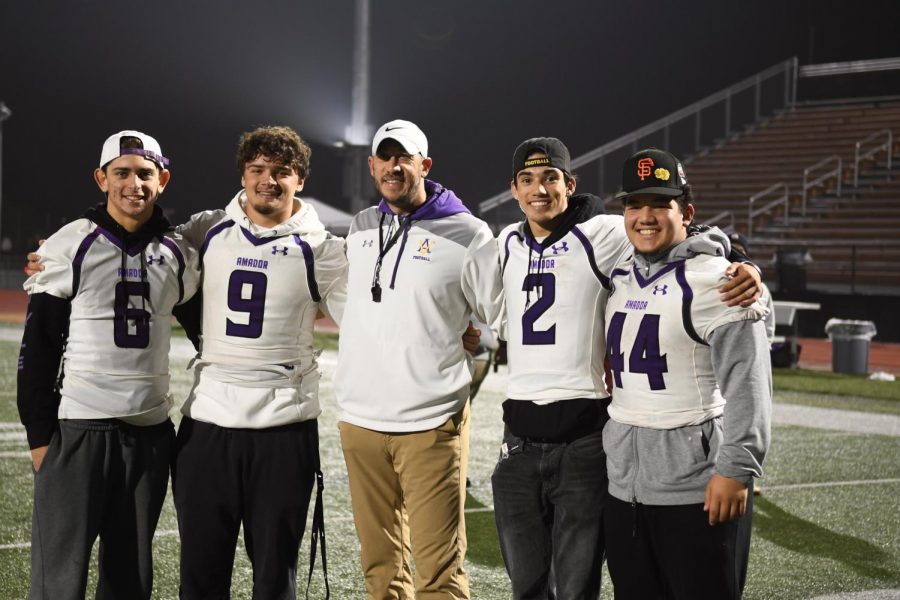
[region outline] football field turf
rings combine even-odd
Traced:
[[[756,498],[752,552],[745,599],[792,599],[867,590],[900,588],[900,437],[850,433],[793,426],[775,426],[760,497]],[[26,598],[28,586],[32,474],[24,435],[15,408],[15,369],[20,329],[0,326],[0,472],[0,599]],[[467,563],[473,600],[510,598],[493,520],[490,477],[499,449],[505,380],[503,369],[487,378],[473,406],[470,475],[467,522],[469,544]],[[358,560],[358,545],[352,521],[347,482],[336,425],[337,414],[331,381],[337,356],[333,349],[326,349],[320,360],[324,375],[321,386],[322,415],[319,422],[322,457],[326,480],[325,506],[329,575],[333,599],[365,598]],[[155,539],[155,598],[177,599],[178,563],[178,537],[172,499],[167,499]],[[172,389],[177,402],[184,399],[192,378],[185,368],[191,354],[184,339],[175,339],[172,354]],[[250,564],[239,545],[233,579],[233,599],[250,598],[251,584]],[[305,588],[309,549],[308,534],[303,543],[298,580],[300,596]],[[321,568],[317,563],[310,598],[324,598]],[[610,580],[605,576],[603,598],[612,598]]]

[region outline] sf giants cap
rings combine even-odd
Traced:
[[[169,160],[162,155],[160,146],[156,139],[143,133],[132,130],[125,130],[111,136],[105,141],[101,151],[100,164],[101,168],[119,156],[133,154],[143,156],[156,163],[161,169],[167,167]],[[122,139],[131,137],[139,139],[143,148],[122,148]]]
[[[622,190],[616,194],[616,198],[624,200],[631,196],[639,194],[647,194],[658,195],[675,198],[683,194],[682,188],[687,182],[682,164],[675,156],[667,152],[654,148],[647,148],[636,153],[626,160],[622,174]]]
[[[512,178],[515,179],[519,171],[534,166],[548,166],[559,169],[571,175],[570,156],[568,149],[559,139],[551,137],[535,137],[522,142],[516,149],[514,153]],[[528,157],[536,153],[542,153],[545,157],[533,158]]]
[[[376,155],[378,148],[383,141],[387,139],[392,139],[401,144],[408,154],[414,155],[418,153],[423,157],[428,157],[428,145],[426,136],[417,125],[409,121],[397,119],[384,124],[375,133],[372,144],[372,156]]]

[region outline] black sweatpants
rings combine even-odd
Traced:
[[[173,489],[181,540],[180,599],[229,599],[233,564],[238,534],[243,522],[245,547],[253,568],[253,599],[258,600],[292,599],[296,597],[296,572],[299,547],[303,536],[311,492],[319,462],[317,424],[315,420],[264,429],[245,429],[225,428],[184,417],[178,432],[176,465],[173,474]]]
[[[739,520],[713,526],[708,525],[708,515],[700,504],[670,506],[634,505],[609,496],[604,513],[604,526],[606,534],[607,563],[613,584],[616,600],[651,600],[655,599],[678,600],[728,600],[741,598],[739,580],[742,567],[736,551],[739,544]]]
[[[133,600],[150,599],[153,585],[152,540],[166,493],[175,440],[172,421],[145,427],[129,425],[115,419],[62,420],[51,440],[39,472],[35,473],[32,533],[30,600],[53,600],[84,599],[92,546],[99,535],[98,584],[96,598],[103,600]]]

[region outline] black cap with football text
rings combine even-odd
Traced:
[[[674,155],[656,148],[647,148],[637,152],[627,159],[623,167],[622,176],[622,190],[616,194],[616,198],[625,201],[629,197],[640,194],[658,195],[673,198],[683,195],[683,187],[687,182],[682,164]]]
[[[533,166],[548,166],[559,169],[571,176],[570,155],[568,149],[561,140],[551,137],[535,137],[524,141],[515,150],[513,160],[512,178],[515,179],[519,171]],[[541,153],[545,157],[535,158],[528,158],[535,153]]]

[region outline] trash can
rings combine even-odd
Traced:
[[[877,333],[875,325],[872,321],[846,320],[832,318],[828,320],[825,326],[825,331],[832,344],[832,372],[841,373],[866,374],[868,370],[868,362],[870,341]]]
[[[798,246],[788,246],[777,249],[776,254],[776,269],[779,292],[805,292],[807,280],[807,265],[813,260],[806,247]]]

